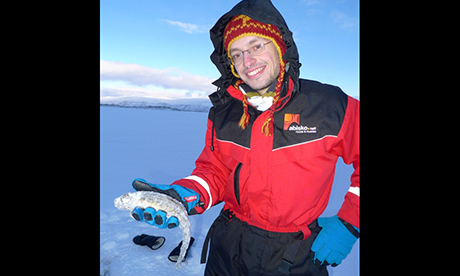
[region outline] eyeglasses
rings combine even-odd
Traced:
[[[240,64],[243,60],[243,53],[246,52],[252,56],[255,56],[263,54],[266,50],[267,49],[265,45],[266,45],[272,42],[273,41],[269,41],[269,42],[257,44],[253,46],[246,50],[237,52],[232,55],[231,56],[230,62],[231,62],[235,65]]]

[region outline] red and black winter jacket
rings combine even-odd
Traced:
[[[213,100],[214,106],[209,113],[205,147],[196,161],[196,167],[190,176],[172,183],[192,189],[200,194],[204,205],[196,208],[196,213],[201,213],[218,203],[225,201],[224,209],[230,209],[240,219],[252,225],[269,231],[282,232],[295,232],[302,230],[305,239],[310,236],[308,225],[320,216],[327,206],[332,186],[337,159],[340,155],[346,164],[353,164],[354,172],[351,177],[351,185],[337,216],[359,228],[359,101],[343,93],[340,88],[309,80],[300,79],[298,92],[293,93],[294,82],[289,78],[289,88],[282,99],[282,105],[278,107],[274,114],[274,134],[266,137],[261,131],[262,125],[267,118],[269,111],[261,112],[249,105],[250,122],[248,127],[243,130],[237,125],[243,113],[242,92],[229,85],[224,101]]]
[[[346,95],[340,88],[309,80],[299,79],[300,65],[298,51],[291,32],[282,16],[270,1],[255,0],[242,1],[220,18],[210,31],[210,35],[214,48],[211,59],[222,76],[213,83],[219,89],[209,96],[213,104],[208,119],[205,147],[196,161],[196,167],[190,176],[172,183],[192,189],[200,194],[201,207],[196,207],[191,213],[201,213],[218,203],[224,201],[224,209],[230,209],[240,219],[252,225],[269,231],[282,232],[293,232],[302,231],[306,240],[310,235],[309,224],[321,215],[327,206],[332,186],[337,159],[340,155],[346,164],[352,164],[355,170],[351,177],[351,185],[337,216],[359,228],[359,101]],[[286,64],[285,76],[280,96],[281,103],[276,109],[274,115],[274,134],[266,137],[260,129],[271,111],[261,112],[249,104],[250,123],[244,130],[237,125],[243,113],[242,93],[233,86],[238,79],[232,72],[223,41],[225,28],[233,16],[244,14],[257,21],[277,26],[287,49],[282,57]]]

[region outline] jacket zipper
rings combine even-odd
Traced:
[[[238,163],[238,164],[235,169],[234,178],[234,189],[235,195],[238,205],[240,205],[240,200],[239,183],[239,178],[240,170],[242,166],[242,163]]]

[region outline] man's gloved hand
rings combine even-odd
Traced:
[[[132,183],[133,188],[139,191],[151,191],[168,195],[182,203],[188,212],[188,213],[199,203],[200,195],[194,191],[190,189],[177,185],[166,185],[152,184],[143,179],[137,178]],[[157,210],[148,207],[144,209],[136,206],[131,212],[132,217],[139,221],[144,221],[149,224],[163,229],[167,228],[171,229],[179,226],[178,218],[174,217],[167,217],[167,214],[162,210]]]
[[[321,264],[325,261],[334,267],[340,264],[351,251],[354,244],[359,236],[359,229],[348,223],[349,230],[336,214],[334,217],[318,218],[318,225],[322,228],[312,245],[311,249],[315,254],[313,260],[319,260]],[[351,233],[355,231],[358,237]]]
[[[176,217],[172,216],[168,218],[165,212],[161,210],[156,211],[152,208],[147,208],[143,209],[139,207],[135,207],[131,212],[131,216],[138,221],[142,221],[154,226],[164,229],[169,228],[167,229],[172,229],[178,227],[179,225],[178,219]]]

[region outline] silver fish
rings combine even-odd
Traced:
[[[139,191],[135,192],[127,193],[115,199],[113,204],[119,209],[132,211],[136,206],[144,209],[148,207],[154,208],[156,210],[163,210],[166,214],[168,218],[172,216],[176,217],[179,222],[179,226],[183,232],[182,244],[180,250],[180,254],[177,260],[176,268],[180,269],[182,261],[189,246],[191,235],[190,224],[187,211],[181,202],[167,195],[150,191]]]

